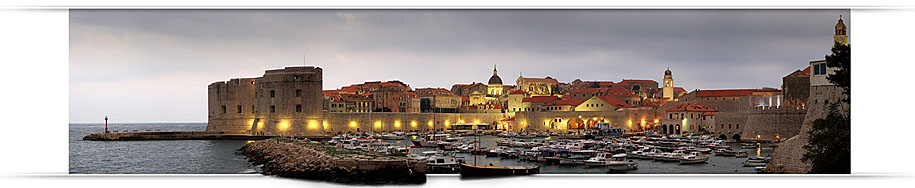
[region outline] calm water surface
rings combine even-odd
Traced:
[[[235,151],[244,145],[246,141],[197,140],[157,141],[83,141],[82,137],[89,134],[104,132],[104,124],[69,124],[69,173],[76,174],[223,174],[256,173],[255,168],[250,165],[243,156],[236,155]],[[109,124],[109,130],[118,132],[149,131],[204,131],[207,123],[169,123],[167,124]]]
[[[69,172],[76,174],[224,174],[257,173],[257,168],[250,165],[243,156],[235,154],[236,150],[243,146],[247,141],[188,140],[168,141],[82,141],[84,135],[104,132],[104,124],[70,124],[69,133]],[[652,174],[712,174],[753,173],[753,167],[742,167],[742,162],[747,158],[722,157],[710,155],[710,162],[701,164],[681,165],[675,162],[662,162],[650,160],[637,160],[640,167],[636,170],[621,172],[609,172],[604,168],[587,168],[583,165],[562,166],[558,165],[544,165],[540,162],[522,161],[515,159],[502,159],[494,157],[477,156],[478,164],[490,164],[504,166],[518,166],[541,165],[541,174],[594,174],[617,173]],[[168,124],[109,124],[109,128],[112,132],[157,131],[204,131],[206,123],[170,123]],[[483,147],[496,147],[496,140],[503,139],[493,136],[481,136]],[[750,150],[751,157],[758,154],[764,156],[771,153],[773,149]],[[469,163],[474,163],[474,156],[460,152],[457,157],[463,157]],[[397,141],[386,140],[397,145],[413,145],[407,140]],[[412,148],[412,153],[430,150],[432,148]],[[740,148],[735,143],[731,148]]]

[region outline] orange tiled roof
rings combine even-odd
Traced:
[[[555,79],[549,77],[543,78],[523,78],[522,76],[522,80],[528,82],[540,82],[553,83],[557,83],[559,82]]]
[[[807,73],[805,74],[810,74],[810,66],[807,66],[802,72]]]
[[[751,95],[755,92],[776,92],[780,90],[768,88],[763,89],[733,89],[711,90],[698,90],[696,96],[699,97],[724,97],[745,96]]]
[[[641,83],[652,83],[657,84],[657,82],[653,80],[636,80],[638,79],[626,80],[625,79],[620,82],[621,83],[626,83],[630,82]]]
[[[619,108],[632,108],[632,106],[614,97],[610,96],[594,96],[601,100],[609,104]]]

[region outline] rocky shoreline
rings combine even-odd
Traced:
[[[386,156],[359,150],[353,150],[330,147],[320,143],[304,140],[281,138],[275,138],[248,143],[239,150],[240,154],[245,155],[253,165],[263,165],[262,174],[291,178],[327,181],[348,184],[421,184],[426,182],[426,165],[423,161],[410,160],[402,156]]]

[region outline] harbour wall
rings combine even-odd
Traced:
[[[823,85],[821,86],[810,86],[810,96],[806,102],[807,110],[802,125],[797,135],[788,139],[780,144],[773,153],[773,158],[767,167],[766,172],[771,173],[787,173],[791,174],[806,173],[810,172],[811,164],[801,160],[807,152],[803,147],[808,144],[809,138],[807,133],[812,129],[812,124],[816,119],[825,118],[829,111],[829,103],[834,103],[848,97],[848,95],[843,94],[843,88],[832,85]],[[841,103],[839,111],[844,114],[849,115],[850,106],[846,103]]]

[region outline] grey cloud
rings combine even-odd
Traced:
[[[520,71],[526,76],[551,76],[566,82],[579,78],[587,80],[619,80],[629,78],[660,80],[664,69],[672,68],[677,84],[688,89],[779,87],[783,75],[804,68],[809,60],[822,59],[829,51],[833,26],[840,13],[852,29],[848,10],[72,10],[70,15],[71,121],[82,122],[101,109],[113,109],[117,106],[91,106],[85,102],[104,98],[125,104],[152,105],[136,101],[136,97],[157,98],[178,101],[201,97],[210,82],[229,78],[259,76],[265,69],[302,64],[303,54],[308,53],[308,63],[325,68],[324,89],[331,89],[368,80],[400,79],[416,87],[449,87],[455,83],[488,80],[492,64],[497,64],[505,84],[513,84]],[[110,93],[117,93],[119,84],[136,83],[148,84],[177,80],[181,83],[171,83],[177,90],[167,93],[138,93],[130,98],[90,90],[104,88]],[[150,110],[175,109],[194,109],[161,112],[167,114],[190,114],[175,120],[205,121],[205,111],[198,112],[206,101],[193,101],[168,107],[156,106]],[[135,121],[153,121],[138,117]]]

